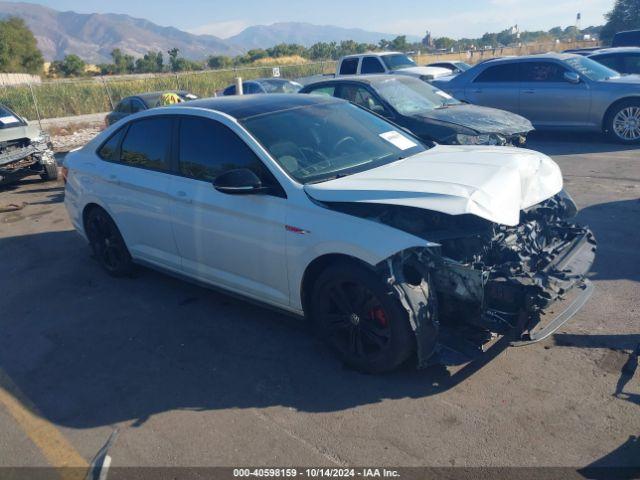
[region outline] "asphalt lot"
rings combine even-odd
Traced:
[[[117,426],[120,433],[110,451],[113,466],[363,465],[392,466],[640,466],[640,373],[630,352],[640,343],[640,150],[607,143],[595,135],[537,134],[528,146],[551,155],[563,169],[567,188],[581,208],[579,220],[592,226],[601,246],[592,277],[597,291],[584,309],[554,337],[537,345],[496,351],[477,363],[457,370],[435,367],[422,371],[405,370],[382,376],[366,376],[343,368],[300,321],[142,268],[133,279],[112,279],[102,272],[82,240],[72,230],[63,205],[63,184],[26,180],[17,186],[0,188],[0,207],[26,201],[24,208],[0,216],[0,466],[38,466],[88,463]]]

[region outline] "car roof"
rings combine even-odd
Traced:
[[[327,96],[302,95],[298,94],[270,94],[268,95],[243,95],[209,98],[201,99],[174,105],[170,108],[201,108],[218,111],[240,120],[246,119],[254,116],[278,112],[297,108],[336,103],[342,103],[342,100]]]
[[[320,84],[328,84],[349,82],[354,83],[358,83],[372,85],[393,79],[404,81],[415,81],[422,82],[416,78],[405,75],[389,74],[366,74],[364,75],[347,75],[321,80],[305,85],[305,88]]]
[[[535,54],[519,56],[512,56],[497,58],[488,59],[481,62],[477,65],[484,65],[502,63],[511,62],[515,62],[525,60],[540,60],[551,59],[564,60],[572,58],[579,57],[580,55],[573,54],[569,53],[565,53],[549,52],[550,53],[539,54]]]
[[[173,93],[180,95],[185,95],[190,93],[184,90],[165,90],[167,91],[162,91],[148,92],[132,95],[124,98],[136,98],[140,99],[144,101],[151,101],[160,99],[164,94]]]
[[[382,52],[367,52],[356,54],[352,54],[346,55],[342,58],[349,58],[367,56],[381,56],[396,55],[400,54],[405,55],[401,52],[397,51],[386,51]]]
[[[609,48],[604,48],[600,49],[590,52],[589,56],[592,55],[608,54],[615,53],[640,53],[640,47],[613,47]]]

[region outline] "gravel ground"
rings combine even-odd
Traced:
[[[533,346],[492,351],[483,361],[458,369],[405,370],[382,376],[361,375],[342,367],[299,321],[143,268],[131,279],[110,279],[90,257],[88,248],[72,230],[62,203],[63,185],[29,180],[0,192],[0,205],[27,203],[21,210],[0,213],[0,292],[0,367],[38,415],[61,433],[68,446],[89,462],[116,426],[121,432],[110,452],[114,466],[316,465],[439,466],[640,466],[640,380],[632,350],[640,343],[640,251],[637,240],[640,229],[640,150],[611,145],[592,135],[536,135],[529,146],[551,155],[563,168],[567,188],[582,209],[578,219],[591,225],[599,241],[599,254],[592,273],[596,291],[584,309],[551,339]],[[50,443],[17,421],[15,413],[0,402],[0,466],[48,465]]]
[[[81,147],[91,140],[104,129],[104,126],[98,125],[92,125],[79,128],[57,128],[51,136],[52,141],[55,152],[67,152],[75,148]]]

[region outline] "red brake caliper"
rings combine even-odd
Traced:
[[[376,307],[372,309],[371,309],[369,313],[371,319],[376,321],[383,327],[387,327],[388,325],[388,320],[385,313],[383,308],[381,307]]]

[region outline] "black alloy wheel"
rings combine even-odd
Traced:
[[[133,265],[131,257],[124,241],[115,223],[106,211],[100,208],[94,208],[88,215],[86,223],[86,230],[89,241],[95,256],[104,269],[112,276],[119,277],[127,275],[131,273]]]

